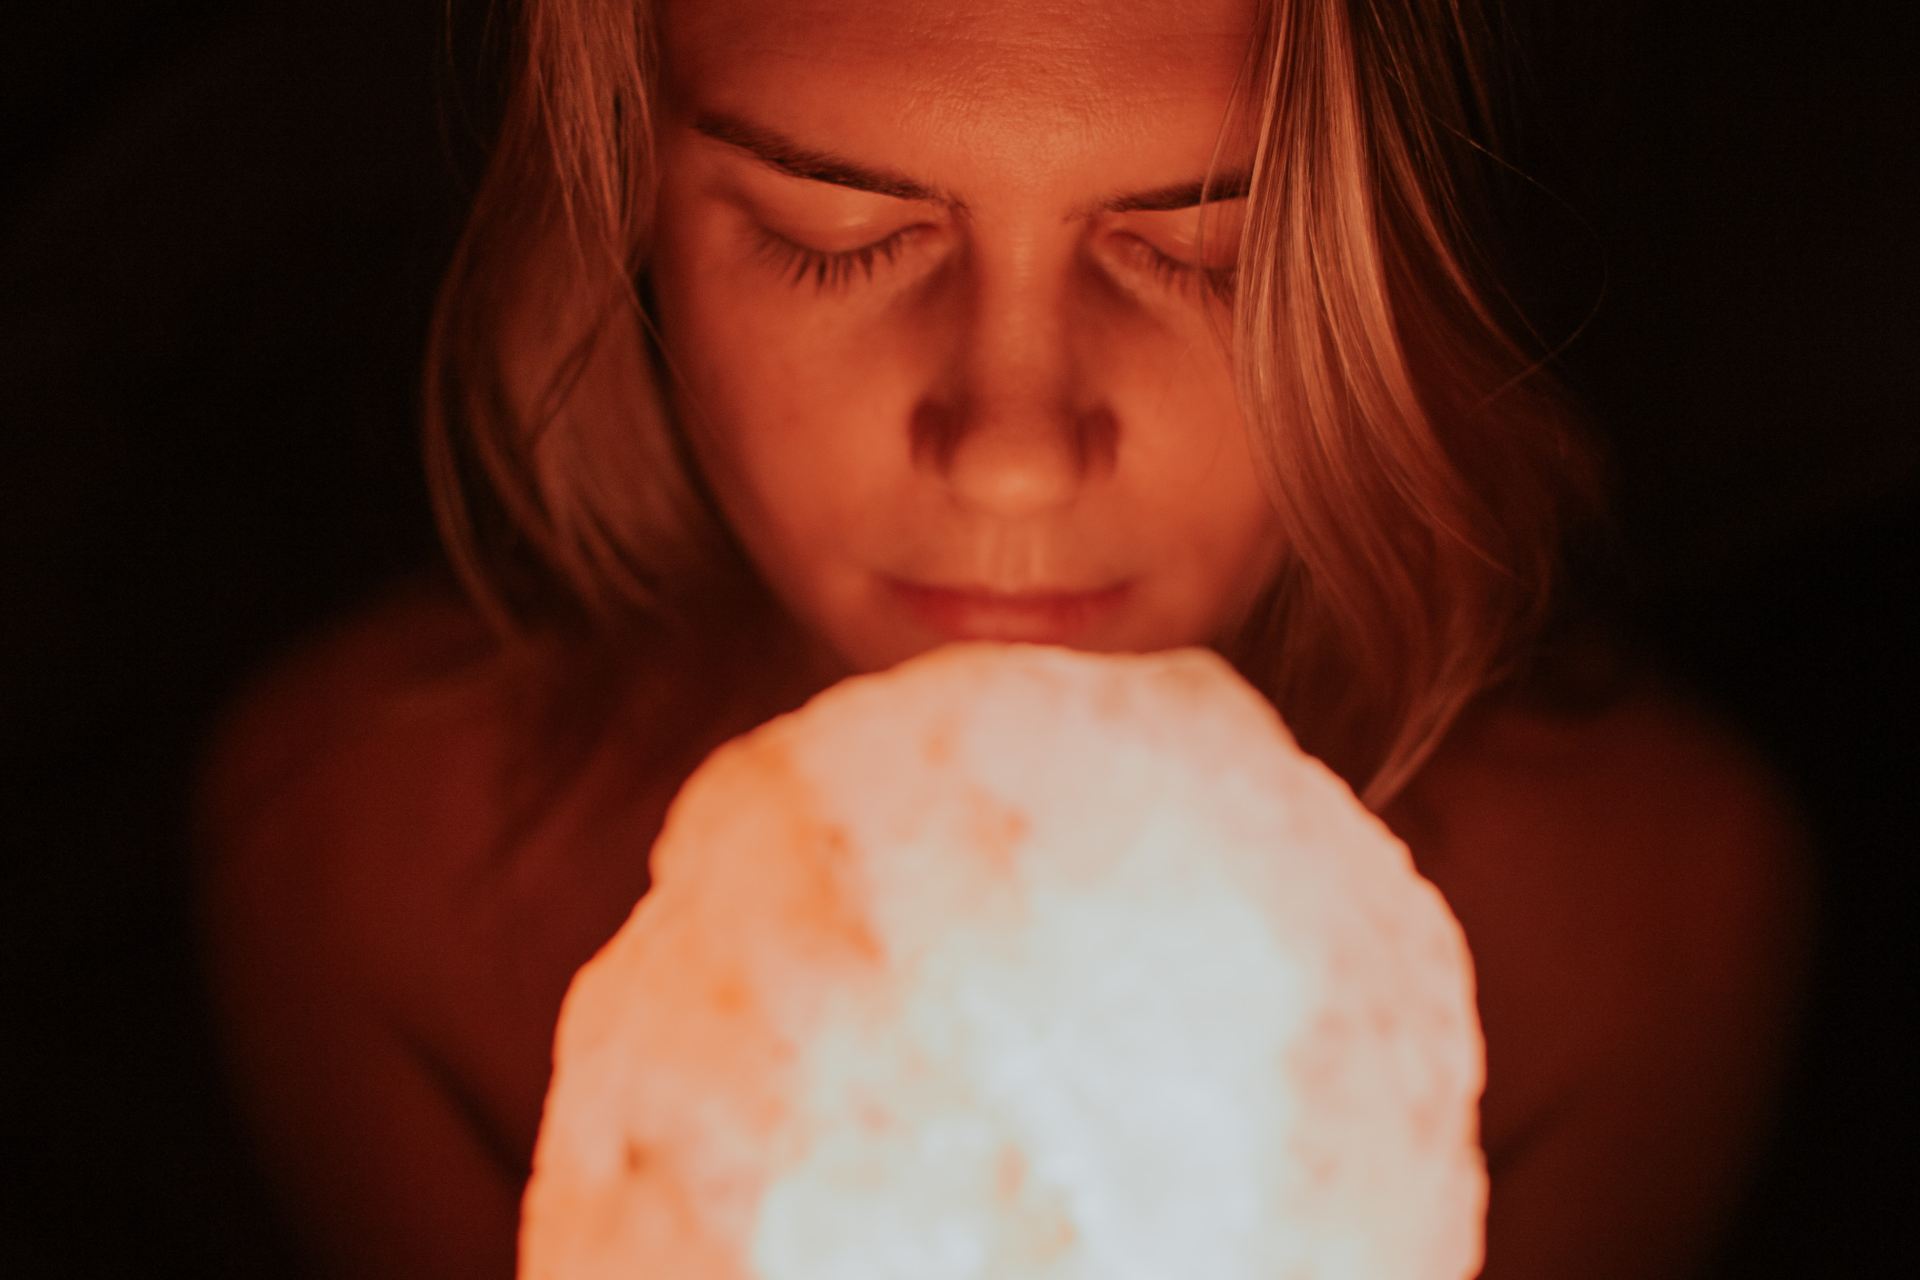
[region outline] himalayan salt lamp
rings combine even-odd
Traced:
[[[654,888],[568,992],[521,1230],[521,1280],[1097,1280],[1460,1280],[1479,1271],[1486,1190],[1475,1112],[1485,1062],[1460,927],[1401,846],[1332,773],[1299,751],[1269,705],[1211,652],[1102,656],[1040,646],[965,644],[846,682],[716,751],[676,796],[653,854]]]

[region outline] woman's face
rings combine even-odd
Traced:
[[[660,121],[661,186],[650,288],[675,384],[669,393],[726,515],[769,585],[798,620],[853,670],[877,670],[953,638],[1032,639],[1114,652],[1220,642],[1276,566],[1280,549],[1236,402],[1215,287],[1234,258],[1242,199],[1198,199],[1211,168],[1214,197],[1243,190],[1251,138],[1225,118],[1253,24],[1248,0],[669,0],[663,22],[668,90]]]

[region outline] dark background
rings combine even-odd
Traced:
[[[210,715],[246,670],[434,550],[415,452],[416,372],[427,309],[478,166],[488,115],[478,3],[453,0],[463,34],[447,43],[442,0],[319,0],[303,5],[67,0],[53,17],[0,19],[0,790],[9,847],[0,859],[0,1168],[0,1275],[274,1277],[298,1268],[227,1116],[194,971],[182,819],[186,778]],[[1579,332],[1560,362],[1618,452],[1630,616],[1658,651],[1769,752],[1798,786],[1821,842],[1827,901],[1815,1004],[1779,1142],[1722,1269],[1730,1277],[1920,1274],[1916,1108],[1914,891],[1916,627],[1906,606],[1920,570],[1920,435],[1917,431],[1915,206],[1902,188],[1919,155],[1908,46],[1882,21],[1813,6],[1531,3],[1509,13],[1523,54],[1521,127],[1508,152],[1539,186],[1508,182],[1503,199],[1521,297],[1551,337]]]

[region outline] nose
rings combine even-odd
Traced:
[[[1091,477],[1113,466],[1118,444],[1118,422],[1110,404],[1101,396],[1086,325],[1077,321],[1073,264],[1032,245],[972,252],[947,304],[946,360],[937,385],[929,388],[914,408],[912,427],[915,463],[936,473],[957,504],[976,515],[1009,519],[1040,515],[1069,506]]]

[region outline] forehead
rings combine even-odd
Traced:
[[[676,94],[703,109],[739,111],[774,124],[788,119],[842,132],[881,124],[962,133],[988,126],[1003,133],[1070,129],[1082,135],[1137,132],[1144,123],[1192,116],[1218,126],[1252,36],[1255,0],[666,0],[663,15],[664,56]]]

